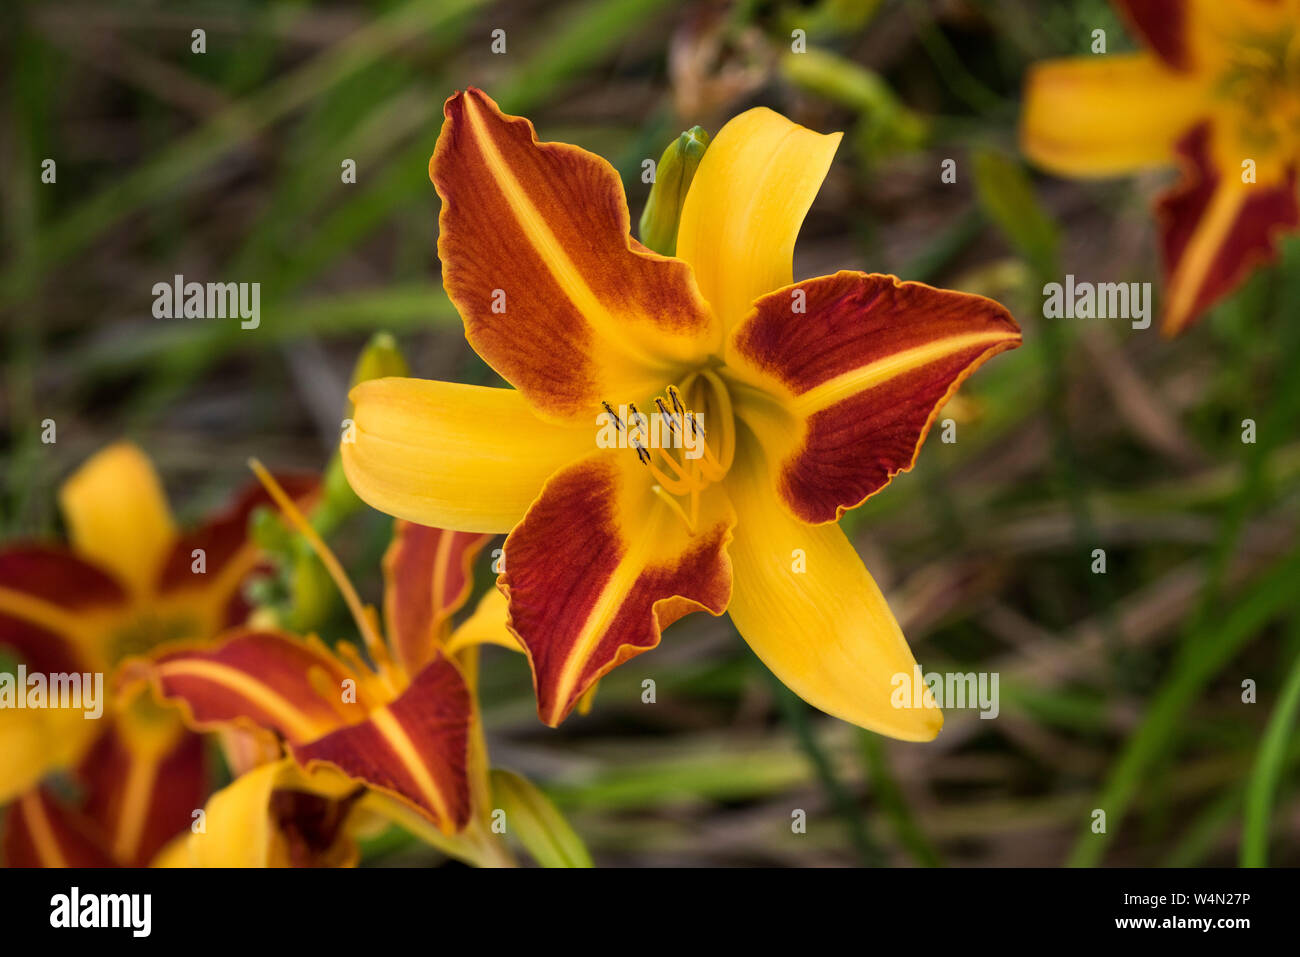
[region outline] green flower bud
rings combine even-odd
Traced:
[[[290,586],[291,596],[289,620],[292,628],[303,633],[319,630],[330,617],[338,601],[337,590],[328,572],[312,552],[306,547],[299,549],[293,561]]]
[[[658,164],[654,182],[640,222],[639,231],[641,242],[651,249],[663,255],[675,255],[681,210],[694,175],[710,141],[708,133],[698,125],[682,134],[667,147]]]
[[[384,332],[374,334],[363,350],[354,368],[350,387],[372,379],[395,376],[404,377],[409,375],[409,368],[392,335]]]
[[[336,451],[326,467],[322,483],[322,495],[310,517],[313,527],[323,535],[327,535],[361,505],[360,500],[351,489],[343,472],[340,457]],[[349,388],[368,380],[386,377],[403,377],[409,375],[409,368],[393,336],[382,331],[373,335],[361,353],[355,365]],[[346,413],[349,418],[354,414],[354,407],[349,400]]]
[[[269,505],[256,507],[251,515],[249,529],[252,542],[262,551],[275,556],[287,555],[291,546],[292,536],[281,521],[275,508]]]

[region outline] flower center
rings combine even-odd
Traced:
[[[624,418],[607,402],[602,403],[606,413],[655,481],[652,490],[694,531],[698,520],[700,496],[710,485],[723,479],[731,466],[735,452],[734,413],[728,389],[716,372],[706,369],[689,374],[679,389],[669,385],[666,395],[654,398],[654,411],[648,415],[629,402]]]
[[[1281,152],[1289,156],[1300,154],[1300,33],[1285,31],[1276,34],[1246,38],[1235,47],[1228,66],[1221,76],[1217,87],[1221,97],[1234,106],[1242,144],[1267,154]]]
[[[152,612],[146,612],[120,626],[109,635],[107,646],[110,662],[115,663],[127,657],[144,654],[164,642],[194,637],[199,633],[199,623],[193,619],[182,615],[162,615]]]

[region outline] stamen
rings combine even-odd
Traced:
[[[691,491],[691,486],[684,477],[680,479],[671,478],[652,462],[645,462],[659,485],[676,495],[683,495]]]
[[[698,522],[702,494],[709,485],[724,478],[734,454],[734,435],[729,427],[732,408],[725,384],[715,375],[703,369],[698,375],[704,376],[717,397],[712,404],[719,412],[722,443],[717,451],[710,448],[706,431],[694,413],[689,412],[679,389],[673,385],[666,386],[666,398],[654,397],[657,416],[675,442],[650,443],[652,420],[639,410],[634,403],[629,403],[626,427],[629,445],[636,450],[638,458],[649,470],[657,484],[653,486],[654,493],[668,503],[687,527],[693,531]],[[688,392],[703,403],[707,394],[688,382]],[[603,409],[623,428],[610,403],[602,401]],[[674,453],[667,449],[687,449],[687,435],[699,443],[690,445],[689,452]],[[677,501],[674,496],[684,499],[689,495],[689,504]],[[692,382],[699,383],[693,375]]]
[[[364,640],[367,649],[379,669],[392,669],[392,661],[375,625],[373,614],[368,614],[338,559],[304,517],[276,480],[256,458],[251,458],[248,464],[288,521],[307,541],[328,572],[341,593]]]
[[[356,715],[348,710],[331,675],[321,668],[313,667],[308,672],[308,682],[321,700],[327,703],[342,721],[351,722]],[[337,656],[351,667],[352,671],[360,677],[371,671],[353,645],[347,642],[339,642],[333,650]],[[366,690],[361,687],[359,696],[365,696]],[[363,703],[367,699],[360,697]]]
[[[366,666],[364,659],[355,645],[347,641],[340,641],[334,647],[334,651],[337,656],[350,666],[353,671],[360,675],[371,669]]]
[[[625,432],[626,429],[621,419],[607,401],[602,401],[602,405],[604,409],[613,420],[620,432]]]
[[[666,389],[675,411],[679,414],[683,414],[685,410],[675,386],[669,385]]]
[[[669,413],[665,404],[661,398],[656,398],[655,401],[661,415],[662,420],[668,425],[673,435],[677,435],[679,431],[674,414]]]

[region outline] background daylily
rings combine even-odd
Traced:
[[[1279,236],[1300,226],[1295,170],[1300,156],[1300,5],[1286,0],[1115,0],[1115,4],[1148,49],[1140,53],[1077,57],[1038,64],[1028,73],[1020,135],[1025,154],[1049,170],[1069,176],[1112,176],[1156,166],[1180,166],[1182,180],[1158,200],[1156,207],[1165,275],[1164,334],[1176,335],[1242,282],[1255,266],[1275,258]]]
[[[251,767],[209,798],[204,807],[202,825],[178,836],[152,861],[155,867],[324,867],[356,865],[361,853],[354,837],[363,790],[344,775],[325,766],[307,773],[289,756]]]
[[[191,726],[201,731],[255,728],[284,742],[288,758],[250,770],[213,798],[207,832],[188,836],[168,854],[168,862],[225,865],[356,862],[352,833],[377,817],[397,822],[449,854],[475,864],[509,864],[510,856],[492,827],[493,802],[486,749],[476,701],[478,646],[490,642],[518,648],[505,626],[505,599],[490,589],[468,619],[453,629],[452,618],[471,595],[473,561],[491,536],[447,531],[399,521],[384,561],[386,638],[380,636],[373,609],[363,606],[332,555],[275,487],[282,508],[313,543],[340,585],[363,637],[368,661],[355,646],[341,642],[331,650],[318,640],[271,629],[251,628],[232,634],[212,648],[166,649],[143,671],[162,698],[181,704]]]
[[[249,615],[240,587],[262,559],[245,534],[251,512],[268,499],[259,487],[249,488],[230,508],[188,533],[177,529],[156,472],[137,446],[120,442],[97,453],[64,483],[59,495],[71,547],[23,543],[0,550],[0,647],[36,673],[103,673],[106,700],[102,719],[87,719],[83,709],[0,710],[0,801],[13,801],[5,825],[5,860],[24,864],[145,863],[183,826],[208,793],[201,740],[186,730],[173,709],[161,707],[146,695],[113,693],[122,662],[173,640],[205,641]],[[84,793],[78,807],[62,801],[41,784],[48,774],[69,770]],[[281,480],[296,498],[311,494],[315,481],[288,475]]]
[[[841,136],[816,134],[767,109],[752,109],[729,122],[708,146],[683,205],[674,259],[653,253],[630,237],[627,205],[617,174],[604,160],[571,145],[539,142],[528,120],[502,114],[487,95],[473,89],[450,98],[429,173],[442,199],[439,246],[445,285],[474,348],[514,388],[502,389],[402,378],[372,380],[354,388],[356,435],[341,446],[346,475],[363,500],[403,519],[473,532],[509,532],[499,585],[509,600],[510,626],[529,655],[541,719],[557,725],[604,673],[659,643],[661,629],[691,611],[730,612],[739,631],[773,672],[808,702],[847,721],[902,739],[929,740],[943,723],[937,708],[891,708],[891,676],[912,673],[915,661],[879,589],[835,521],[911,466],[939,409],[977,365],[1021,340],[1007,310],[987,299],[850,271],[792,284],[792,249],[801,223],[828,169]],[[659,415],[666,432],[688,428],[682,412],[702,415],[707,449],[697,460],[630,436],[628,449],[596,449],[595,432],[605,403]],[[649,420],[633,411],[623,430]]]

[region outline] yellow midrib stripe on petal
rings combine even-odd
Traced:
[[[1209,267],[1246,198],[1246,191],[1234,185],[1224,185],[1215,191],[1209,207],[1185,248],[1180,263],[1168,282],[1171,292],[1167,313],[1175,322],[1175,327],[1180,326],[1191,309],[1200,290]],[[1186,277],[1200,277],[1195,280]]]
[[[603,307],[563,249],[557,238],[526,194],[494,143],[471,97],[465,97],[465,113],[473,128],[483,156],[492,173],[492,180],[501,190],[524,230],[565,293],[583,314],[601,311]]]
[[[465,112],[491,174],[491,179],[502,193],[534,248],[564,294],[582,316],[597,316],[606,311],[560,243],[513,173],[493,141],[471,96],[465,97]]]
[[[152,755],[144,760],[134,761],[131,766],[122,799],[122,811],[115,830],[113,848],[116,859],[121,862],[133,861],[139,848],[150,807],[149,797],[157,777],[159,766],[157,756]]]
[[[445,594],[446,576],[456,532],[444,530],[439,539],[436,551],[433,572],[432,611],[430,622],[431,629],[436,629],[446,617],[445,613],[447,598]],[[430,641],[435,641],[439,637],[436,631],[425,638]]]
[[[82,650],[89,652],[91,636],[84,626],[87,615],[71,613],[52,603],[17,590],[0,587],[0,612],[7,613],[60,635],[71,636],[82,644]]]
[[[877,387],[893,379],[959,352],[983,345],[990,346],[1017,339],[1015,334],[999,332],[995,333],[973,333],[945,338],[899,352],[832,378],[794,397],[791,405],[800,414],[807,417],[857,393]]]
[[[39,858],[49,867],[66,868],[68,864],[47,817],[37,790],[31,790],[20,799],[23,813],[28,822],[29,830]]]
[[[171,661],[156,666],[160,676],[184,676],[200,678],[230,689],[252,701],[260,708],[271,715],[287,729],[290,736],[304,742],[313,740],[333,730],[334,726],[322,725],[309,719],[287,699],[273,691],[266,685],[251,678],[239,670],[217,662],[205,661]]]
[[[465,97],[465,112],[490,171],[492,180],[502,192],[532,245],[566,297],[573,303],[578,313],[587,319],[594,334],[600,330],[592,321],[594,317],[608,312],[584,279],[541,213],[532,202],[493,141],[472,97]],[[615,339],[602,335],[602,346],[641,359],[647,358],[632,350],[625,336]]]
[[[556,721],[570,697],[590,653],[598,643],[619,609],[623,599],[630,591],[641,573],[640,559],[646,548],[645,542],[653,538],[652,529],[647,529],[635,540],[643,544],[629,550],[618,562],[571,645],[556,688],[555,711],[550,717]]]
[[[418,787],[440,818],[445,832],[451,833],[450,828],[454,827],[447,805],[438,787],[421,758],[418,750],[398,721],[386,706],[372,713],[370,721],[415,780]]]

